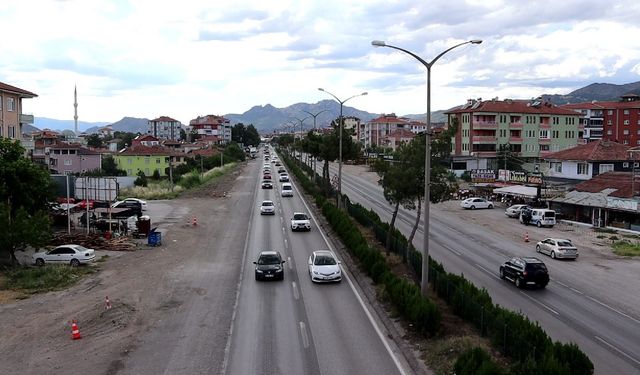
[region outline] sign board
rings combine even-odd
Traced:
[[[495,182],[496,178],[495,177],[495,171],[491,169],[472,169],[471,172],[471,178],[472,182],[477,183],[491,183]]]
[[[637,211],[638,209],[638,202],[628,199],[617,198],[613,197],[606,197],[607,204],[607,208],[624,209],[622,210]]]
[[[75,179],[75,191],[74,198],[82,200],[87,199],[97,201],[114,201],[118,195],[119,189],[119,185],[115,177],[80,177]]]
[[[513,182],[524,183],[526,182],[526,176],[525,172],[522,172],[510,171],[509,181]]]
[[[509,170],[501,169],[498,172],[498,180],[501,181],[507,182],[509,181],[510,173],[509,175],[510,171]]]
[[[527,184],[538,185],[542,185],[543,181],[542,175],[539,173],[531,173],[527,174]]]

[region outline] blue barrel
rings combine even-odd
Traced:
[[[158,228],[154,228],[149,232],[148,237],[148,245],[151,246],[160,246],[161,244],[161,232],[157,232],[156,229]]]

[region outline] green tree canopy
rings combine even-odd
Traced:
[[[99,134],[95,133],[97,134],[93,134],[89,135],[86,139],[87,141],[87,145],[96,148],[102,148],[104,145],[103,139],[101,138]]]

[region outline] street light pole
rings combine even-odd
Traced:
[[[338,181],[338,192],[337,207],[341,209],[341,204],[342,196],[341,192],[342,172],[342,146],[343,120],[343,106],[345,102],[356,97],[360,96],[364,96],[368,94],[366,91],[360,94],[354,95],[346,99],[341,101],[338,97],[322,88],[318,88],[319,91],[322,91],[332,96],[335,100],[339,102],[340,106],[339,129],[339,158]]]
[[[329,110],[325,110],[327,109],[323,110],[314,114],[310,112],[303,110],[301,111],[308,114],[313,117],[314,123],[313,122],[314,131],[315,133],[316,129],[316,120],[317,116],[324,112],[329,112]],[[316,170],[315,157],[313,157],[312,161],[313,179],[314,184],[315,182],[315,176]]]
[[[302,142],[303,128],[303,122],[307,119],[311,117],[309,116],[302,119],[300,119],[296,117],[293,118],[296,120],[300,123],[301,134],[300,135],[300,142]],[[300,165],[302,165],[302,144],[300,143],[301,148],[300,146],[299,161]],[[294,132],[294,140],[295,138],[295,130]]]
[[[470,40],[453,46],[443,51],[432,60],[428,62],[412,52],[399,47],[387,44],[383,41],[374,40],[370,43],[376,47],[386,47],[398,50],[410,55],[416,59],[427,68],[427,106],[425,140],[425,181],[424,204],[423,252],[422,257],[422,269],[421,292],[425,297],[428,291],[429,275],[429,233],[430,195],[430,186],[431,152],[430,148],[431,138],[431,110],[430,106],[431,96],[431,84],[430,80],[431,74],[431,68],[435,62],[448,52],[463,45],[470,44],[480,44],[483,40]]]

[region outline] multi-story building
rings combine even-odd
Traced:
[[[384,148],[383,138],[398,129],[411,130],[411,122],[407,119],[398,117],[393,113],[389,114],[384,114],[365,123],[360,123],[359,140],[365,147],[383,146]]]
[[[22,140],[22,127],[26,124],[33,124],[34,120],[34,116],[29,114],[22,114],[22,99],[27,98],[33,98],[38,96],[26,90],[0,82],[0,137]]]
[[[150,146],[138,145],[123,149],[113,156],[119,169],[126,171],[127,176],[135,176],[141,171],[148,177],[153,175],[157,169],[161,176],[168,176],[170,165],[174,167],[185,162],[185,154],[174,150],[159,146]]]
[[[416,133],[409,130],[403,129],[398,129],[385,136],[381,140],[381,146],[390,148],[394,151],[396,151],[398,147],[403,144],[408,143],[416,137]]]
[[[51,173],[56,174],[61,174],[84,173],[89,171],[101,169],[102,157],[100,153],[81,146],[80,144],[72,144],[60,142],[46,148],[45,157],[45,161]]]
[[[603,121],[604,108],[599,102],[590,102],[588,103],[584,103],[568,104],[560,106],[561,108],[573,110],[581,114],[580,123],[584,127],[582,138],[585,142],[591,142],[603,139],[604,119]]]
[[[46,154],[47,149],[52,146],[62,141],[63,136],[59,133],[52,130],[44,129],[43,131],[32,133],[33,144],[33,148],[30,153],[31,158],[33,162],[42,165],[47,165]]]
[[[602,139],[609,140],[632,146],[640,145],[640,96],[635,94],[622,95],[619,101],[608,101],[585,103],[566,105],[564,107],[582,111],[593,107],[601,110],[601,113],[594,110],[601,118],[595,117],[596,123],[600,118],[602,121]],[[585,132],[587,128],[585,125]]]
[[[532,160],[541,158],[550,153],[573,147],[578,144],[582,127],[580,121],[581,114],[569,109],[564,109],[538,99],[532,101],[507,99],[502,101],[496,99],[485,101],[479,100],[470,100],[464,105],[447,112],[449,126],[457,121],[458,125],[456,134],[452,139],[453,170],[468,170],[474,168],[499,169],[496,158],[501,146],[509,146],[512,152],[520,158]]]
[[[201,137],[216,136],[219,144],[225,144],[231,142],[231,131],[232,127],[229,120],[221,116],[211,115],[207,115],[205,116],[199,116],[195,119],[191,120],[189,124],[192,129]]]
[[[177,120],[174,119],[167,116],[162,116],[153,120],[149,120],[148,125],[149,127],[148,134],[160,139],[166,139],[176,141],[180,139],[180,131],[182,127],[181,123]]]
[[[152,135],[148,134],[144,134],[146,135],[139,135],[134,138],[131,143],[132,148],[133,147],[140,146],[149,146],[147,147],[155,146],[159,146],[160,144],[160,140],[156,137]]]

